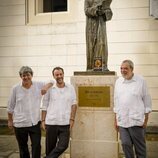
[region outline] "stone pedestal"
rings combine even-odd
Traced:
[[[106,86],[110,87],[110,103],[109,107],[105,106],[101,107],[93,106],[86,107],[83,105],[78,105],[78,108],[76,117],[75,121],[75,125],[72,132],[71,138],[71,143],[70,152],[71,158],[118,158],[118,140],[117,133],[114,128],[114,121],[113,104],[113,100],[114,84],[116,79],[116,75],[83,75],[78,75],[71,77],[71,82],[74,86],[78,97],[78,102],[80,98],[78,91],[79,87],[83,86],[87,87],[87,86],[91,87],[100,86],[98,87]]]

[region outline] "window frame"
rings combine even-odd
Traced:
[[[38,10],[39,0],[26,0],[26,25],[32,25],[41,24],[45,24],[62,23],[72,22],[76,21],[77,11],[76,13],[77,7],[77,0],[67,0],[68,6],[67,4],[68,11],[60,12],[56,12],[42,13],[38,13]]]
[[[39,0],[42,5],[40,6],[40,10],[43,10],[41,11],[45,13],[54,12],[67,12],[68,10],[68,6],[67,8],[68,4],[68,0]],[[60,7],[64,7],[62,8],[57,8],[57,6]],[[44,1],[46,5],[44,8]],[[63,1],[63,5],[62,3]],[[57,9],[59,10],[56,10]]]

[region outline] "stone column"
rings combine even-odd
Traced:
[[[116,74],[112,75],[78,75],[71,77],[71,82],[74,86],[76,90],[77,95],[79,104],[75,121],[75,125],[73,129],[71,137],[71,141],[70,152],[71,158],[118,158],[118,138],[117,133],[114,128],[114,122],[113,103],[114,85],[116,78]],[[105,101],[102,102],[102,100],[96,101],[102,94],[102,90],[98,90],[99,87],[105,89],[110,89],[104,93],[109,93],[105,98],[109,95],[109,99],[110,99],[109,103]],[[94,93],[87,98],[79,92],[80,88],[86,89],[88,87],[87,91],[84,93]],[[86,102],[82,101],[82,99],[86,99]],[[91,91],[91,88],[94,88],[94,90]],[[104,104],[100,105],[100,103],[101,102]],[[94,103],[92,102],[94,98]],[[95,103],[98,102],[98,104]]]

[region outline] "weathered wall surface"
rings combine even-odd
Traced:
[[[77,0],[76,18],[70,23],[57,23],[41,25],[26,25],[25,20],[25,0],[0,0],[0,75],[0,107],[2,108],[7,106],[7,99],[12,85],[19,81],[18,71],[21,66],[28,65],[32,67],[34,71],[34,79],[39,80],[49,80],[51,77],[51,71],[54,66],[62,66],[65,70],[65,80],[69,82],[70,75],[71,77],[74,71],[86,71],[86,55],[85,32],[84,0]],[[112,9],[114,14],[112,20],[107,23],[107,28],[109,52],[109,57],[108,64],[110,70],[115,71],[120,75],[119,68],[122,60],[127,59],[133,60],[135,64],[135,72],[143,75],[147,81],[152,98],[153,106],[153,110],[158,110],[158,31],[158,21],[149,16],[149,4],[148,0],[113,0],[112,5]],[[157,117],[153,114],[151,122]],[[0,116],[5,113],[1,109]]]

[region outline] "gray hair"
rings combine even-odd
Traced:
[[[134,68],[134,63],[130,60],[125,60],[121,63],[123,64],[124,63],[128,63],[131,69],[133,70]]]
[[[33,77],[33,72],[31,68],[27,66],[22,66],[20,69],[19,74],[20,76],[26,73],[30,73]]]

